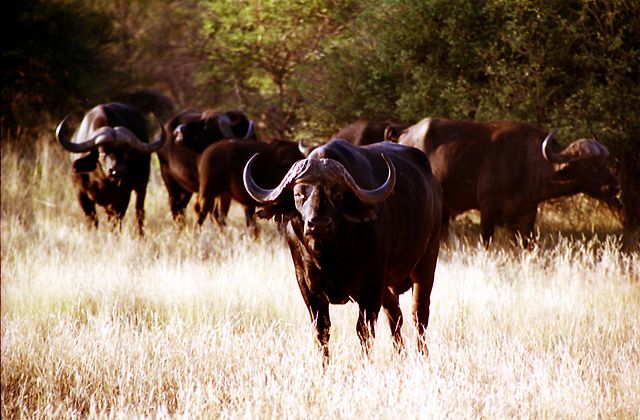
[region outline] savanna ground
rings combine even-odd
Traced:
[[[478,244],[478,228],[469,217],[455,222],[452,242],[441,251],[432,298],[428,342],[431,354],[425,359],[417,353],[409,294],[402,296],[406,350],[402,355],[394,353],[384,315],[379,321],[374,349],[368,357],[362,354],[355,332],[357,305],[332,306],[331,364],[324,371],[286,246],[270,223],[261,222],[262,235],[257,241],[248,237],[239,209],[234,207],[230,225],[223,233],[208,221],[203,229],[195,229],[191,205],[186,230],[179,230],[171,219],[155,156],[147,199],[146,238],[136,238],[131,207],[121,233],[112,233],[103,222],[98,230],[87,230],[68,178],[69,158],[46,134],[29,147],[2,141],[1,418],[174,416],[220,418],[637,418],[640,412],[640,256],[620,252],[619,225],[608,211],[583,197],[543,206],[538,247],[524,252],[502,233],[490,251]]]

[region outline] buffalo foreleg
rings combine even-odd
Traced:
[[[113,202],[105,208],[106,210],[108,219],[113,229],[118,229],[116,230],[121,231],[122,227],[122,222],[126,213],[128,206],[130,198],[130,192],[127,192]]]
[[[86,193],[81,192],[78,194],[78,198],[81,208],[85,215],[89,226],[98,227],[98,221],[95,204]]]
[[[399,297],[388,289],[386,289],[383,297],[383,302],[382,304],[388,319],[392,337],[396,350],[399,351],[403,348],[403,340],[401,330],[403,323],[403,316],[399,304]]]
[[[367,354],[369,353],[375,337],[375,326],[379,312],[380,304],[376,305],[367,305],[360,303],[359,308],[359,315],[356,327],[358,337],[359,337],[362,347]]]
[[[489,246],[493,237],[498,218],[497,210],[492,208],[488,208],[484,209],[481,209],[481,234],[484,245],[487,247]]]
[[[144,236],[144,227],[145,211],[144,207],[146,194],[146,184],[136,190],[136,200],[135,207],[136,219],[138,228],[138,232],[140,236]]]
[[[410,275],[413,285],[413,318],[417,328],[418,349],[423,355],[428,355],[428,350],[426,340],[426,333],[428,325],[430,310],[430,297],[433,286],[435,272],[439,249],[439,235],[434,235],[429,241],[425,253],[414,268]]]
[[[256,238],[259,236],[259,233],[256,221],[254,216],[255,212],[255,206],[244,206],[245,220],[247,228],[249,229],[253,237]]]
[[[329,313],[329,308],[328,303],[319,301],[315,296],[308,296],[308,300],[306,297],[305,299],[310,316],[316,330],[316,338],[323,357],[323,365],[326,365],[329,361],[330,357],[329,348],[330,329],[331,323]]]
[[[534,208],[534,211],[520,216],[516,218],[515,223],[512,227],[513,231],[516,236],[521,238],[522,242],[522,246],[527,249],[531,248],[534,240],[534,235],[533,235],[537,211]]]
[[[450,214],[448,210],[443,209],[442,218],[442,237],[443,241],[447,241],[449,236],[450,216]]]
[[[304,282],[304,275],[301,268],[296,267],[296,274],[301,293],[306,305],[312,322],[316,331],[316,337],[318,345],[323,357],[323,366],[326,366],[330,359],[329,346],[330,330],[331,324],[329,312],[329,304],[309,291]]]

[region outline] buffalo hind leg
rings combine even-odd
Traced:
[[[166,165],[161,165],[161,172],[163,180],[169,196],[169,204],[173,219],[180,227],[184,226],[184,211],[192,195],[192,193],[182,188],[178,182],[170,175],[169,171],[166,167]]]
[[[383,298],[383,302],[382,304],[388,319],[391,333],[393,340],[394,347],[399,353],[403,347],[403,340],[401,330],[403,323],[403,316],[399,304],[399,297],[388,289],[386,289]]]
[[[196,213],[197,219],[197,224],[201,227],[207,217],[207,215],[211,213],[214,206],[214,199],[203,194],[199,194],[194,208]]]
[[[223,194],[216,197],[214,204],[213,210],[212,217],[218,226],[222,228],[226,225],[226,220],[229,210],[231,202],[231,197],[227,194]]]

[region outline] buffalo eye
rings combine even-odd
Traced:
[[[294,187],[293,191],[294,199],[296,203],[300,203],[305,201],[308,195],[309,186],[304,184],[299,184]]]
[[[325,193],[332,205],[335,207],[341,203],[342,203],[343,199],[343,189],[339,187],[335,186],[333,186],[326,189]]]

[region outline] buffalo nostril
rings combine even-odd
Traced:
[[[306,222],[305,229],[306,233],[321,234],[326,234],[331,228],[332,224],[332,220],[330,218],[326,218],[315,218],[311,219]]]

